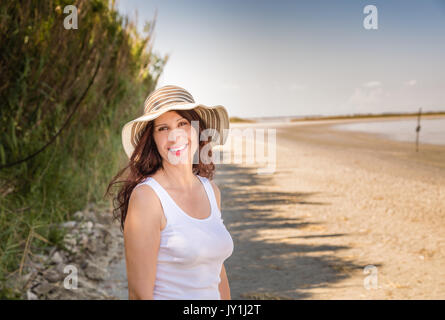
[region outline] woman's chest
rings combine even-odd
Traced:
[[[220,219],[216,218],[205,223],[196,225],[191,224],[175,225],[171,228],[165,234],[161,234],[161,248],[162,252],[173,258],[173,261],[192,264],[209,261],[215,262],[219,260],[224,261],[233,251],[233,242],[230,234]]]
[[[197,219],[205,219],[209,217],[211,212],[211,204],[205,190],[197,189],[192,192],[184,193],[185,192],[175,191],[169,190],[167,191],[171,199],[174,203],[177,206],[184,212],[191,217]]]

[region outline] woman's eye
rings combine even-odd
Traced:
[[[184,121],[183,121],[179,123],[181,126],[184,125],[188,125],[188,122]],[[167,129],[167,127],[162,127],[157,130],[159,131],[163,131],[163,129]]]

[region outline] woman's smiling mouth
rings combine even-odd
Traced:
[[[169,148],[169,151],[176,153],[177,153],[185,149],[188,145],[188,143],[183,145],[182,146]]]

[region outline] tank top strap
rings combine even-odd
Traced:
[[[170,197],[166,191],[156,180],[151,177],[147,177],[147,178],[136,186],[137,187],[144,184],[148,185],[154,190],[158,197],[161,203],[163,210],[165,216],[168,221],[169,226],[172,222],[177,221],[177,215],[175,214],[176,208]]]
[[[212,213],[215,212],[217,216],[221,217],[221,213],[218,207],[215,194],[212,186],[209,179],[206,177],[204,177],[197,175],[200,180],[202,181],[206,191],[208,197],[211,203],[212,207]]]

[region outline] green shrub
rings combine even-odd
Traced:
[[[64,233],[56,228],[57,224],[70,219],[73,212],[83,209],[87,203],[110,201],[102,198],[108,183],[126,159],[121,143],[121,130],[124,123],[140,113],[143,100],[154,88],[169,56],[160,57],[151,51],[152,34],[155,21],[148,22],[145,36],[138,33],[133,22],[120,15],[113,6],[109,7],[107,0],[82,1],[25,1],[2,1],[0,5],[0,258],[0,298],[16,298],[17,289],[5,287],[5,280],[11,274],[19,270],[21,261],[28,255],[44,251],[48,245],[61,245]],[[65,15],[62,8],[73,3],[78,9],[78,29],[67,30],[62,26]],[[34,232],[51,243],[31,237],[27,253],[25,249],[30,232]]]

